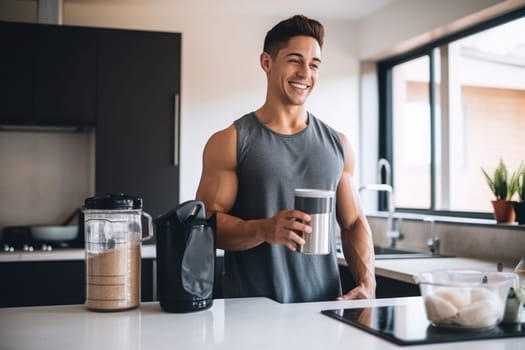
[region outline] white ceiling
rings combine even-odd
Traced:
[[[320,18],[357,19],[364,17],[392,2],[392,0],[210,0],[217,6],[231,5],[233,7],[240,6],[254,13],[262,13],[279,16],[284,13],[303,13],[307,15]],[[198,0],[203,1],[211,2],[208,0]]]
[[[356,20],[362,18],[396,0],[148,0],[155,2],[168,1],[177,7],[183,7],[187,10],[192,10],[205,11],[219,14],[223,13],[258,14],[278,17],[282,17],[283,15],[302,14],[315,18],[324,19],[347,19]],[[129,3],[144,3],[144,0],[125,0]],[[86,0],[62,0],[66,2],[81,2]],[[90,0],[104,2],[103,0]]]

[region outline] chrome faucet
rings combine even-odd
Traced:
[[[424,220],[425,222],[429,222],[430,226],[430,237],[427,242],[427,245],[431,253],[431,254],[436,256],[440,255],[440,240],[437,234],[435,227],[435,222],[434,218],[425,218]]]
[[[378,184],[382,184],[382,171],[383,167],[385,169],[386,183],[387,184],[391,186],[392,186],[392,182],[391,175],[392,171],[391,170],[391,166],[388,160],[384,158],[380,158],[378,161],[377,168],[377,182]]]
[[[359,192],[366,190],[371,191],[386,192],[387,194],[388,209],[387,228],[386,235],[389,240],[390,247],[395,247],[396,240],[402,239],[402,235],[399,231],[394,229],[394,194],[392,186],[388,184],[369,184],[359,188]]]

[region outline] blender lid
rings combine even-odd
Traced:
[[[110,210],[114,209],[117,210],[121,210],[142,209],[142,199],[134,196],[123,194],[106,194],[102,196],[96,196],[85,199],[84,209],[95,209]]]
[[[205,207],[203,202],[196,200],[189,200],[180,204],[176,207],[165,213],[157,217],[154,221],[156,225],[170,225],[176,222],[184,224],[195,223],[199,221],[205,221],[206,219]]]

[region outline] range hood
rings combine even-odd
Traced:
[[[62,126],[56,125],[58,126],[42,125],[0,125],[0,132],[79,132],[88,131],[94,128],[91,126]]]

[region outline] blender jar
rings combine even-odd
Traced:
[[[106,311],[131,309],[140,305],[141,249],[141,242],[153,237],[152,219],[150,215],[142,211],[142,199],[124,194],[115,195],[109,194],[104,196],[87,198],[83,211],[84,215],[86,262],[86,305],[87,309]],[[148,236],[143,237],[141,219],[143,215],[147,218],[149,227]]]

